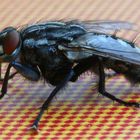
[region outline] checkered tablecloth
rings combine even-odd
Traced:
[[[16,75],[13,79],[9,81],[8,92],[8,96],[4,97],[0,102],[0,140],[77,140],[97,140],[95,139],[104,140],[140,140],[140,110],[130,107],[121,106],[116,103],[113,104],[112,101],[98,94],[97,89],[97,79],[94,74],[86,73],[88,74],[82,75],[76,83],[69,83],[53,100],[48,110],[44,114],[39,125],[40,132],[38,133],[27,130],[32,124],[39,111],[40,107],[53,89],[50,85],[44,84],[43,81],[36,83],[28,81],[19,75]],[[134,0],[93,0],[34,0],[36,1],[28,0],[24,1],[16,0],[12,1],[10,0],[0,1],[0,30],[8,26],[23,26],[29,23],[34,23],[40,20],[80,19],[83,20],[120,20],[133,22],[140,25],[140,0]],[[107,79],[106,85],[109,92],[118,97],[128,101],[135,101],[140,102],[140,86],[131,86],[123,76],[119,75]],[[137,34],[125,32],[120,34],[127,38],[132,38]],[[1,72],[5,73],[5,63]]]

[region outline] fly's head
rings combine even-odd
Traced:
[[[11,27],[9,27],[5,28],[1,33],[0,31],[0,62],[10,62],[14,60],[16,58],[20,51],[21,46],[22,42],[21,44],[21,38],[19,33],[15,28]]]

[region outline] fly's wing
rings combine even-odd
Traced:
[[[89,34],[84,35],[70,43],[68,48],[59,45],[59,49],[63,50],[65,55],[71,60],[73,61],[77,61],[94,55],[118,60],[135,64],[140,65],[140,48],[136,47],[135,45],[128,42],[120,38],[116,39],[108,35],[96,35],[92,33],[87,33]]]
[[[79,22],[79,24],[85,28],[88,32],[104,33],[108,33],[112,31],[128,30],[136,30],[136,28],[137,28],[135,24],[123,21],[104,21],[100,20],[102,21],[87,21]]]

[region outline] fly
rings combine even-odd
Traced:
[[[46,101],[43,104],[40,111],[33,124],[31,128],[33,128],[37,130],[39,122],[45,110],[48,109],[49,105],[56,94],[69,82],[75,82],[81,74],[89,70],[90,70],[99,76],[99,87],[98,89],[99,93],[111,99],[112,100],[124,105],[129,106],[139,107],[140,104],[135,102],[127,102],[115,97],[106,91],[105,84],[105,75],[104,68],[111,69],[117,73],[123,74],[130,82],[135,83],[140,83],[140,49],[134,42],[123,39],[116,36],[116,32],[123,29],[128,30],[133,30],[133,24],[127,22],[111,21],[61,21],[55,22],[51,22],[39,23],[27,26],[26,27],[17,29],[12,27],[8,27],[0,32],[0,62],[9,62],[4,78],[0,98],[2,98],[7,92],[7,87],[9,78],[14,76],[17,73],[19,73],[27,79],[33,81],[39,81],[43,77],[45,81],[46,81],[56,87],[50,94]],[[10,74],[10,69],[13,67],[18,71],[11,75]],[[110,35],[110,31],[114,32],[115,34]]]

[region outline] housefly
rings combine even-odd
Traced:
[[[81,74],[85,72],[90,70],[99,76],[99,84],[98,89],[99,93],[119,103],[128,106],[140,107],[139,103],[133,102],[127,102],[115,97],[106,91],[105,86],[105,68],[111,69],[117,73],[122,74],[133,83],[140,83],[140,49],[133,41],[129,41],[118,37],[114,34],[110,34],[110,32],[115,32],[123,29],[128,30],[133,30],[133,24],[125,22],[119,21],[53,21],[51,22],[47,22],[28,25],[22,28],[7,27],[0,32],[0,62],[8,62],[9,64],[6,71],[3,82],[0,98],[1,98],[6,94],[7,90],[8,81],[10,76],[10,70],[12,67],[16,69],[17,73],[19,73],[27,79],[33,81],[37,81],[43,77],[45,81],[56,87],[50,94],[46,101],[43,104],[38,115],[33,123],[32,128],[37,130],[39,122],[45,110],[47,109],[53,98],[69,81],[75,82]]]

